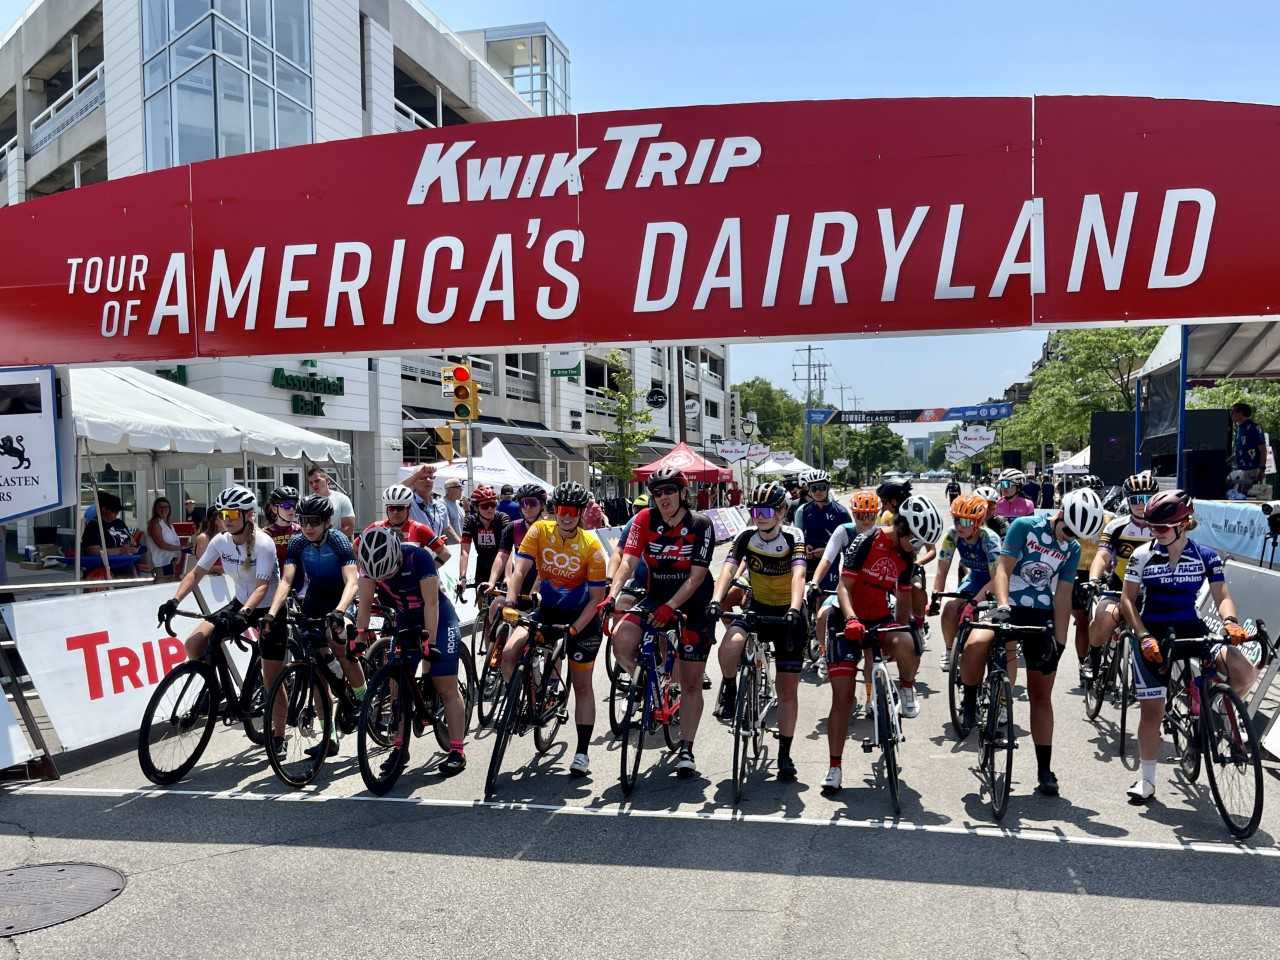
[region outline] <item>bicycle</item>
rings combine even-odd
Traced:
[[[776,689],[774,685],[774,665],[769,644],[760,640],[757,631],[758,626],[790,626],[787,617],[758,614],[744,606],[750,602],[749,592],[743,600],[744,609],[721,616],[727,622],[740,621],[747,632],[738,674],[732,728],[734,744],[732,773],[735,805],[740,801],[747,774],[748,754],[753,765],[759,763],[765,716],[776,703]]]
[[[508,622],[500,618],[493,627],[491,639],[482,658],[483,663],[480,669],[476,702],[478,726],[483,727],[488,726],[494,719],[505,692],[505,685],[501,673],[501,658],[512,628]],[[531,601],[530,595],[522,595],[517,599],[521,602]]]
[[[506,608],[502,616],[512,629],[521,625],[529,631],[520,658],[505,689],[503,701],[495,722],[495,736],[484,788],[484,800],[491,800],[495,792],[497,779],[506,750],[513,736],[524,736],[532,727],[536,751],[540,756],[550,748],[561,726],[567,719],[567,707],[570,685],[565,671],[567,626],[543,624],[512,608]]]
[[[488,654],[492,643],[494,630],[501,624],[500,619],[495,621],[492,617],[491,601],[494,596],[505,595],[505,587],[499,584],[492,589],[488,588],[485,582],[459,585],[454,593],[461,602],[467,590],[473,590],[478,614],[472,634],[473,642],[470,646],[473,657],[473,668],[477,674],[482,673],[484,661]]]
[[[966,604],[962,611],[950,656],[948,667],[948,700],[952,728],[958,740],[965,740],[968,732],[964,727],[962,713],[963,687],[960,664],[965,644],[974,625],[974,612],[973,598],[966,594],[951,592],[933,594],[936,599],[963,599]]]
[[[386,663],[368,683],[361,707],[357,732],[357,755],[362,777],[368,789],[376,795],[383,795],[394,786],[408,761],[409,731],[416,737],[422,737],[430,724],[440,751],[448,751],[450,742],[444,703],[437,694],[429,669],[419,671],[425,661],[428,666],[439,660],[439,650],[432,644],[424,657],[421,647],[422,627],[396,629],[390,638],[382,638],[370,647],[371,652],[381,644],[386,644]],[[463,704],[463,735],[469,728],[477,687],[474,678],[474,665],[464,643],[459,653],[459,691]]]
[[[1212,682],[1218,675],[1212,655],[1214,645],[1227,642],[1221,634],[1211,633],[1202,638],[1178,639],[1171,637],[1160,643],[1163,667],[1167,675],[1165,710],[1162,726],[1171,736],[1182,772],[1191,783],[1198,780],[1202,758],[1209,758],[1206,766],[1211,793],[1222,820],[1233,837],[1241,841],[1253,835],[1259,824],[1264,806],[1260,742],[1242,700],[1227,682]]]
[[[906,740],[901,728],[900,693],[896,684],[892,681],[879,639],[880,633],[905,632],[914,634],[914,627],[907,624],[890,622],[866,627],[862,645],[872,652],[871,676],[873,681],[873,696],[870,708],[873,735],[862,742],[863,753],[872,753],[877,746],[881,749],[886,779],[895,816],[901,814],[900,791],[900,768],[898,756],[898,745]]]
[[[198,762],[208,744],[220,714],[225,725],[241,724],[250,742],[259,747],[265,743],[261,658],[256,643],[242,636],[226,637],[218,627],[210,638],[204,657],[179,664],[162,679],[146,706],[139,729],[138,752],[140,768],[149,781],[159,785],[169,785],[184,778]],[[224,646],[227,642],[249,652],[249,663],[242,679],[234,661],[227,656]],[[173,615],[194,619],[209,619],[203,614],[178,610],[164,619],[163,626],[169,637],[177,637],[172,628]]]
[[[328,644],[333,631],[327,618],[290,617],[288,648],[292,660],[282,670],[267,692],[265,714],[275,735],[275,717],[284,716],[284,729],[279,733],[284,743],[280,749],[270,746],[266,752],[273,772],[287,786],[301,788],[314,781],[328,755],[334,724],[344,736],[357,730],[361,707],[350,687],[342,667]]]
[[[1094,720],[1099,714],[1104,700],[1109,696],[1119,711],[1117,755],[1123,760],[1127,749],[1127,711],[1136,698],[1129,647],[1132,631],[1123,624],[1116,629],[1103,647],[1098,665],[1091,679],[1085,686],[1085,708],[1087,719]],[[1098,602],[1104,600],[1119,600],[1122,595],[1119,591],[1102,590],[1094,593],[1090,607],[1090,622],[1092,622]]]
[[[673,751],[679,748],[681,689],[674,675],[677,649],[685,624],[685,616],[677,610],[674,620],[665,628],[658,628],[645,620],[638,652],[636,677],[629,682],[625,708],[620,725],[620,778],[624,796],[630,796],[637,782],[640,760],[647,736],[661,726],[668,751]],[[661,664],[659,660],[659,646],[663,650]]]
[[[806,588],[805,602],[806,606],[806,621],[807,637],[805,655],[807,663],[814,665],[815,669],[821,656],[821,640],[817,632],[817,623],[818,613],[826,599],[836,594],[836,590],[829,590],[818,587]]]

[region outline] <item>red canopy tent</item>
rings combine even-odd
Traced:
[[[712,483],[729,481],[733,478],[731,471],[712,463],[692,449],[687,443],[681,442],[665,455],[649,464],[636,468],[634,472],[634,479],[643,483],[655,470],[666,467],[680,470],[688,480]]]

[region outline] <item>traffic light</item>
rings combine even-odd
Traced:
[[[473,421],[479,418],[479,390],[470,367],[465,365],[457,365],[452,369],[453,389],[453,420],[463,422]]]
[[[1043,446],[1043,454],[1044,466],[1047,467],[1056,462],[1056,458],[1055,447],[1053,443],[1045,443]]]
[[[435,438],[434,444],[438,460],[451,461],[457,456],[454,444],[454,430],[448,426],[439,426],[432,428]]]

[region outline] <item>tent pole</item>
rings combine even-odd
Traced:
[[[95,509],[95,518],[99,533],[100,556],[105,577],[108,581],[112,579],[108,549],[105,534],[105,529],[102,518],[102,507],[99,501],[99,491],[93,466],[92,456],[88,452],[86,442],[86,455]]]
[[[1178,411],[1176,483],[1179,489],[1185,489],[1185,464],[1184,447],[1186,440],[1186,424],[1187,418],[1186,403],[1188,368],[1188,350],[1190,331],[1190,325],[1182,324],[1180,328],[1181,338],[1179,361],[1179,378],[1177,395]]]
[[[1143,381],[1140,376],[1135,383],[1134,446],[1134,456],[1133,471],[1134,475],[1142,471],[1142,442],[1144,429],[1142,404],[1143,400]]]
[[[81,580],[81,563],[82,559],[81,546],[84,525],[83,512],[80,502],[81,467],[80,458],[80,444],[78,441],[75,446],[74,459],[74,485],[75,493],[73,509],[73,524],[75,531],[74,554],[74,579]]]

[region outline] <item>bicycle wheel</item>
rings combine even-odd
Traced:
[[[568,700],[569,686],[566,672],[565,645],[560,641],[551,652],[542,647],[533,657],[542,656],[542,667],[534,674],[540,677],[536,700],[537,710],[534,731],[535,748],[539,754],[544,753],[551,747],[566,717],[565,708]]]
[[[755,675],[756,670],[753,664],[743,664],[739,670],[733,729],[734,748],[733,763],[733,784],[735,804],[740,801],[747,772],[748,752],[748,741],[752,738],[752,728],[758,725],[758,716],[755,711],[758,704],[758,689]]]
[[[999,822],[1006,812],[1011,789],[1014,752],[1016,744],[1013,717],[1013,694],[1012,685],[1007,675],[1003,674],[992,681],[992,705],[988,712],[987,730],[989,783],[993,818]],[[1007,704],[1006,716],[1002,724],[1000,704]]]
[[[1227,828],[1236,839],[1242,840],[1252,836],[1259,824],[1263,807],[1263,788],[1260,744],[1243,702],[1233,689],[1224,684],[1215,683],[1209,689],[1202,706],[1201,729],[1208,778],[1214,801]]]
[[[611,681],[617,677],[620,667],[614,654],[613,645],[613,636],[611,631],[605,641],[605,663],[607,674]]]
[[[961,672],[961,660],[964,647],[969,631],[966,625],[962,625],[953,645],[948,671],[949,677],[948,690],[950,714],[953,732],[959,741],[964,741],[971,731],[963,724],[963,697],[964,689]]]
[[[751,695],[750,716],[754,718],[751,730],[752,761],[758,762],[761,754],[766,711],[772,698],[768,691],[768,672],[772,664],[771,658],[766,660],[764,668],[755,671],[759,680],[752,689]]]
[[[1096,719],[1100,712],[1103,702],[1106,697],[1114,653],[1111,643],[1103,646],[1098,667],[1084,689],[1084,705],[1087,719],[1092,720]]]
[[[1119,717],[1117,755],[1124,761],[1127,748],[1127,715],[1130,705],[1134,700],[1133,660],[1131,651],[1127,637],[1121,641],[1121,649],[1117,651],[1118,671],[1117,683],[1119,690]]]
[[[188,661],[175,668],[159,684],[146,707],[139,730],[138,753],[140,768],[149,781],[159,785],[172,784],[186,776],[198,761],[210,740],[217,717],[218,690],[212,667],[203,661]]]
[[[877,737],[882,754],[886,779],[895,816],[901,813],[899,773],[896,732],[889,713],[893,709],[891,696],[885,685],[885,673],[876,669],[874,684],[875,688],[877,723]]]
[[[483,667],[479,678],[476,696],[476,713],[479,727],[485,727],[493,721],[505,689],[501,672],[501,652],[505,645],[508,626],[504,623],[495,629],[489,652],[483,659]]]
[[[263,681],[262,662],[255,649],[252,654],[244,680],[239,703],[243,705],[242,714],[242,726],[247,737],[254,745],[263,746],[266,742],[264,718],[265,714],[266,692]]]
[[[620,672],[611,679],[609,696],[608,700],[610,727],[611,733],[615,736],[620,735],[621,725],[628,692],[632,684],[631,678],[625,673]]]
[[[413,706],[412,680],[409,667],[400,660],[385,665],[369,684],[362,705],[357,737],[357,755],[362,778],[367,788],[376,795],[383,795],[395,785],[407,762]]]
[[[621,723],[620,780],[624,796],[630,796],[638,779],[638,772],[647,732],[648,722],[654,705],[649,701],[647,669],[641,665],[636,680],[627,691],[626,704]]]
[[[1185,777],[1191,782],[1197,781],[1201,767],[1201,739],[1197,728],[1198,720],[1192,709],[1192,702],[1190,668],[1185,660],[1172,665],[1166,689],[1165,726],[1169,729],[1175,750],[1179,758],[1179,765]]]
[[[526,664],[520,663],[516,667],[511,679],[507,685],[502,704],[499,708],[495,724],[495,734],[490,761],[487,772],[484,790],[484,800],[491,800],[495,791],[497,779],[505,753],[514,732],[519,724],[524,708]]]
[[[333,712],[327,684],[313,662],[309,659],[291,663],[283,669],[272,684],[267,694],[265,716],[272,718],[272,732],[284,739],[284,757],[269,747],[267,753],[272,770],[281,782],[293,788],[300,788],[312,782],[318,774],[327,756],[327,745],[332,733]],[[278,714],[284,716],[284,729],[276,730],[273,720]]]

